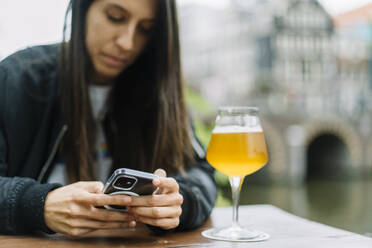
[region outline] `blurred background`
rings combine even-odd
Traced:
[[[269,163],[257,173],[246,177],[241,194],[241,204],[272,204],[297,215],[323,223],[362,234],[372,236],[372,63],[372,0],[178,0],[179,8],[183,70],[186,86],[187,99],[198,137],[207,149],[218,105],[247,105],[259,107],[270,158]],[[61,41],[64,16],[68,0],[2,0],[0,11],[0,59],[27,46]],[[217,206],[231,205],[230,188],[226,177],[217,172],[215,176],[220,188]]]

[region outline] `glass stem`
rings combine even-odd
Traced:
[[[233,219],[232,224],[233,228],[238,228],[240,227],[238,217],[238,211],[240,194],[241,184],[243,180],[242,179],[244,178],[237,176],[231,176],[233,177],[229,177],[232,193],[233,211]]]

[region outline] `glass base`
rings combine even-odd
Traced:
[[[214,228],[206,230],[202,232],[202,236],[211,239],[223,241],[245,242],[255,242],[267,240],[270,236],[267,234],[260,231],[254,230],[250,230],[246,228],[242,227],[226,227],[224,228]]]

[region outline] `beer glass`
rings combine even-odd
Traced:
[[[228,241],[260,241],[268,239],[269,235],[257,230],[252,230],[239,224],[238,219],[238,210],[240,191],[245,176],[254,173],[265,165],[268,160],[268,156],[263,132],[258,115],[258,108],[250,107],[222,107],[219,108],[206,157],[208,162],[217,170],[227,175],[231,184],[233,205],[233,214],[232,227],[214,228],[201,232],[203,236],[212,239]]]

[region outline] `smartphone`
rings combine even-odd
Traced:
[[[124,195],[139,196],[155,194],[158,189],[152,182],[158,176],[154,174],[136,170],[124,168],[120,168],[115,170],[106,183],[102,191],[104,194],[115,195]],[[126,211],[126,206],[110,205],[106,205],[105,208],[113,210]]]

